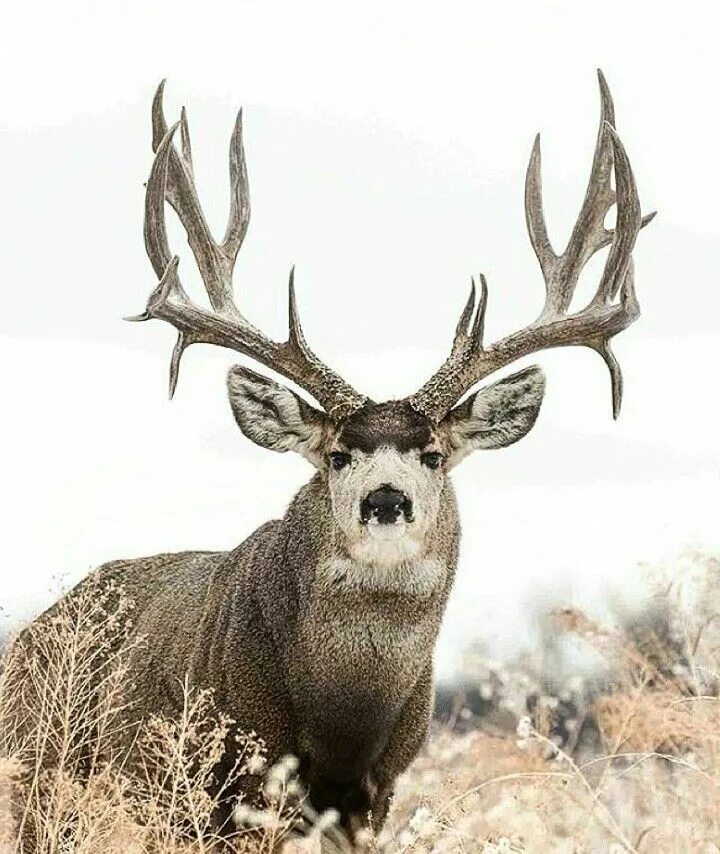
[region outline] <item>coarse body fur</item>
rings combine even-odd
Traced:
[[[270,763],[289,753],[299,757],[302,777],[316,809],[339,808],[346,824],[371,812],[376,826],[382,822],[395,778],[412,761],[424,738],[432,709],[432,653],[457,563],[459,530],[454,493],[448,480],[443,487],[434,534],[424,552],[397,565],[370,570],[346,554],[319,473],[296,496],[283,519],[264,524],[231,553],[191,552],[109,563],[97,571],[118,583],[135,602],[134,634],[146,640],[133,650],[129,696],[136,721],[157,712],[176,717],[182,709],[185,676],[195,688],[214,688],[216,705],[237,722],[238,730],[255,732],[267,743]]]

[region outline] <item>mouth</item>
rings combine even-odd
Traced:
[[[376,517],[372,517],[366,520],[361,520],[361,524],[372,539],[383,541],[392,541],[402,538],[407,532],[408,526],[413,520],[411,519],[400,518],[393,522],[381,522]]]

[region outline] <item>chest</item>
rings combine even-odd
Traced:
[[[301,613],[298,628],[298,644],[302,651],[301,662],[306,676],[316,687],[341,688],[347,693],[380,691],[401,696],[413,686],[419,672],[431,656],[441,620],[447,571],[438,561],[423,561],[410,566],[378,569],[360,567],[348,560],[337,558],[318,569],[314,594]]]

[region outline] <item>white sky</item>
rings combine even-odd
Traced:
[[[720,256],[716,162],[720,123],[717,12],[711,3],[411,2],[65,2],[16,5],[5,11],[0,54],[1,287],[0,358],[3,391],[0,602],[11,616],[46,605],[53,576],[79,577],[102,560],[180,548],[232,548],[263,520],[279,514],[310,471],[304,461],[259,450],[238,434],[224,398],[224,373],[234,356],[197,347],[187,353],[175,402],[165,400],[166,372],[173,335],[161,323],[130,326],[119,317],[142,310],[154,280],[141,237],[143,186],[150,165],[149,104],[158,79],[168,77],[166,108],[170,119],[187,103],[200,191],[212,223],[221,234],[227,206],[227,143],[236,108],[243,104],[254,216],[236,273],[237,298],[249,317],[277,338],[284,334],[286,276],[294,262],[307,337],[325,359],[376,399],[414,391],[445,355],[471,273],[484,269],[491,283],[488,335],[498,336],[536,316],[544,288],[524,230],[522,182],[534,133],[542,131],[546,207],[555,247],[562,249],[584,190],[599,113],[594,67],[603,66],[615,96],[619,129],[633,162],[644,210],[661,210],[635,250],[642,321],[616,341],[627,383],[621,421],[612,422],[606,370],[596,355],[574,350],[541,356],[550,378],[546,404],[534,433],[511,450],[472,456],[455,475],[465,528],[461,568],[441,650],[442,667],[450,669],[458,637],[478,633],[501,647],[526,634],[529,599],[570,600],[600,611],[608,589],[633,598],[645,563],[671,556],[687,544],[717,547],[719,490],[717,370]],[[179,228],[172,230],[185,281],[197,284]],[[600,267],[594,264],[585,279],[589,288]]]

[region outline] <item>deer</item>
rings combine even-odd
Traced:
[[[557,253],[551,244],[543,210],[540,137],[535,137],[526,174],[524,201],[528,234],[545,283],[545,302],[537,319],[491,344],[484,339],[488,286],[485,276],[473,280],[446,359],[418,391],[403,399],[378,402],[359,392],[318,357],[305,338],[300,322],[292,269],[288,286],[288,338],[273,341],[246,318],[234,299],[233,270],[250,222],[250,199],[240,110],[232,133],[229,152],[230,208],[225,236],[218,242],[210,232],[196,190],[187,115],[168,128],[163,109],[164,80],[157,89],[151,110],[153,160],[145,192],[144,243],[157,280],[144,311],[129,321],[163,320],[178,331],[169,373],[170,398],[176,391],[182,354],[191,344],[203,343],[233,350],[290,382],[298,391],[244,365],[232,366],[227,375],[228,402],[240,432],[263,449],[300,454],[316,469],[280,519],[267,522],[230,552],[197,551],[110,562],[95,571],[123,587],[135,602],[134,636],[146,638],[146,646],[133,649],[128,692],[136,720],[155,712],[174,714],[182,707],[182,681],[213,689],[218,707],[231,716],[238,731],[254,731],[266,742],[269,762],[289,754],[297,757],[299,777],[314,810],[335,810],[350,840],[366,830],[379,831],[385,821],[397,779],[419,753],[429,728],[433,706],[433,651],[458,564],[460,523],[450,472],[475,450],[505,448],[524,437],[536,423],[546,387],[542,369],[533,365],[478,389],[477,384],[520,359],[551,348],[581,346],[597,351],[610,371],[613,417],[621,412],[623,376],[610,342],[639,317],[632,255],[638,233],[655,215],[643,215],[629,158],[615,128],[615,108],[606,80],[599,70],[600,121],[587,190],[565,251]],[[166,229],[166,202],[172,207],[184,228],[209,301],[207,308],[195,302],[181,285],[178,256],[171,252]],[[593,255],[609,247],[597,288],[583,309],[570,309],[582,269]],[[606,228],[605,218],[614,206],[615,225]],[[231,827],[231,804],[219,825]]]

